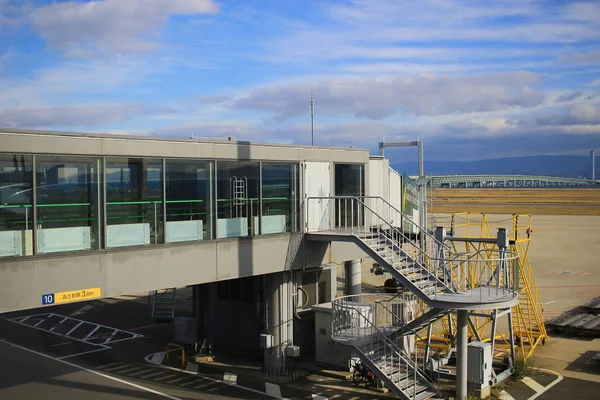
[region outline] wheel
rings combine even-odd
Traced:
[[[354,369],[352,377],[354,384],[358,386],[364,379],[364,374],[363,376],[361,369],[360,371],[360,366],[355,366]]]
[[[373,374],[371,371],[367,371],[367,376],[365,376],[365,387],[368,389],[371,385],[373,382]]]
[[[372,371],[368,370],[365,377],[365,387],[368,389],[372,384],[374,387],[374,381],[375,377]]]

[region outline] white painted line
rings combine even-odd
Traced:
[[[279,385],[274,384],[267,382],[265,382],[265,391],[267,395],[278,398],[281,398],[281,390]]]
[[[65,342],[52,345],[49,347],[57,347],[73,343],[70,341],[67,342]]]
[[[130,340],[138,338],[143,337],[143,335],[133,333],[125,331],[121,331],[119,332],[125,333],[131,335],[130,337],[126,337],[121,339],[115,340],[110,340],[110,338],[109,339],[109,343],[115,343],[123,341]]]
[[[198,371],[198,364],[192,363],[193,362],[188,362],[186,366],[185,371],[188,372],[197,373]]]
[[[314,394],[312,394],[312,399],[315,400],[328,400],[328,398],[320,395]]]
[[[69,319],[69,317],[65,317],[58,323],[62,324],[63,323],[68,319]]]
[[[130,364],[130,368],[123,370],[119,371],[119,374],[127,374],[134,371],[139,370],[140,366],[138,365],[131,367],[131,365]]]
[[[511,395],[506,392],[507,391],[502,390],[499,395],[499,399],[502,400],[515,400]]]
[[[56,358],[58,359],[56,360],[61,360],[87,354],[103,351],[110,349],[111,348],[106,347],[104,348],[96,349],[88,351],[64,356]]]
[[[100,368],[106,369],[110,367],[114,367],[115,366],[123,364],[120,362],[114,362],[112,363],[106,364],[99,367]]]
[[[99,325],[95,327],[83,340],[86,340],[92,336],[100,327]]]
[[[112,338],[116,336],[115,335],[120,331],[117,329],[115,329],[111,335],[102,343],[105,344],[109,343]]]
[[[188,377],[181,377],[168,381],[167,381],[164,383],[171,384],[172,384],[182,381]]]
[[[120,363],[119,364],[119,365],[114,366],[110,368],[105,368],[105,371],[110,372],[115,372],[118,370],[128,367],[128,364]]]
[[[157,382],[169,379],[172,379],[178,376],[177,374],[173,374],[171,373],[165,376],[153,380]]]
[[[49,329],[49,333],[50,332],[54,331],[55,327],[54,325],[53,327]]]
[[[156,372],[146,375],[140,377],[140,378],[145,379],[149,379],[149,378],[157,376],[165,373],[167,371],[163,370],[159,370],[161,371]]]
[[[165,357],[165,352],[161,352],[153,354],[150,360],[151,363],[156,364],[162,364]]]
[[[538,393],[544,390],[544,386],[543,386],[534,380],[529,377],[524,377],[521,381],[537,393]]]
[[[42,328],[36,327],[26,324],[22,324],[16,321],[11,320],[7,320],[16,324],[20,324],[31,328],[45,332],[48,332],[54,335],[64,337],[73,341],[76,341],[82,343],[88,344],[93,346],[100,347],[107,349],[111,347],[100,344],[97,344],[89,342],[76,338],[68,336],[64,334],[59,333],[55,332],[50,332],[47,330]]]
[[[41,316],[45,317],[49,315],[49,313],[43,313],[41,314],[34,314],[23,317],[24,316],[16,317],[9,320],[12,321],[21,321],[21,322],[33,317],[41,317]]]
[[[55,358],[45,354],[32,350],[26,348],[9,342],[3,339],[0,339],[0,342],[40,356],[46,358],[53,360],[90,373],[111,380],[151,393],[173,400],[183,400],[165,393],[130,382],[121,379],[90,369],[83,367],[73,363]]]
[[[210,382],[208,383],[204,382],[204,383],[194,386],[193,389],[199,389],[207,387],[215,384],[215,382]]]
[[[139,372],[131,373],[130,372],[129,377],[135,377],[143,374],[148,373],[148,367],[145,367],[145,368],[138,371]]]
[[[551,374],[555,375],[558,377],[553,382],[548,385],[544,387],[542,391],[537,393],[529,398],[528,400],[533,400],[535,399],[548,390],[560,382],[563,378],[563,376],[557,372],[545,369],[533,367],[531,367],[531,368]]]
[[[34,325],[32,326],[36,327],[39,326],[42,322],[46,321],[45,317],[44,319],[42,319],[39,321]]]
[[[554,301],[550,301],[542,304],[546,305],[551,304],[556,302],[556,300],[552,300]]]
[[[240,389],[262,395],[265,395],[265,392],[243,386],[238,385],[236,384],[235,386]],[[218,383],[225,384],[223,381],[206,376],[200,375],[195,375],[200,379],[213,382],[214,383]],[[184,370],[164,365],[159,366],[161,369],[170,370],[181,372],[189,374],[193,374],[191,372],[187,372]],[[150,354],[145,357],[145,361],[150,363],[150,358],[155,354]],[[291,400],[283,397],[279,397],[279,399],[284,400]],[[273,397],[275,396],[270,396]]]
[[[235,385],[237,384],[237,375],[232,373],[225,372],[224,374],[223,381],[230,384]]]
[[[85,322],[82,321],[78,323],[78,324],[65,334],[67,336],[68,336],[75,330]]]

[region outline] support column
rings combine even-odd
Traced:
[[[457,310],[457,348],[456,383],[456,400],[467,400],[467,359],[468,337],[468,310]]]
[[[210,354],[209,327],[210,316],[209,315],[210,299],[209,292],[210,294],[209,285],[211,284],[197,284],[192,286],[193,292],[193,315],[196,325],[196,337],[197,351],[201,354]]]
[[[272,347],[264,350],[264,369],[266,375],[275,376],[282,376],[287,373],[286,368],[287,363],[285,352],[285,348],[293,343],[293,326],[292,301],[291,297],[292,293],[292,282],[290,278],[290,273],[286,272],[271,274],[265,276],[267,309],[267,329],[269,334],[272,335]]]
[[[346,295],[357,295],[361,294],[362,290],[361,283],[361,279],[362,261],[363,260],[359,259],[354,260],[345,262],[346,293]]]

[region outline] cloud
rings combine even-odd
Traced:
[[[105,95],[116,90],[121,94],[126,89],[131,93],[131,87],[146,80],[152,75],[161,73],[167,68],[164,64],[164,59],[159,62],[154,62],[138,56],[128,55],[130,56],[116,56],[106,60],[70,60],[57,65],[38,69],[33,72],[31,77],[24,78],[16,77],[9,77],[0,80],[0,109],[45,102],[49,103],[63,101],[76,103],[69,99],[63,100],[64,96],[82,96],[88,99],[99,94]]]
[[[267,129],[254,126],[248,122],[230,121],[220,121],[218,122],[198,122],[182,124],[154,129],[149,130],[149,133],[154,136],[169,137],[177,137],[190,138],[193,134],[195,138],[210,137],[235,137],[240,140],[269,141],[270,133]]]
[[[199,101],[204,104],[216,104],[225,102],[232,99],[232,95],[215,95],[213,96],[205,96],[200,98]]]
[[[27,2],[22,2],[18,0],[0,0],[0,32],[2,32],[3,28],[15,26],[21,24],[24,20],[28,11],[30,11],[31,7]]]
[[[65,51],[67,55],[79,57],[90,56],[96,52],[105,53],[138,53],[156,49],[153,33],[170,17],[176,15],[195,15],[218,12],[218,6],[211,0],[96,0],[89,2],[62,2],[35,9],[29,16],[32,28],[46,40],[51,48]]]
[[[455,113],[490,111],[519,107],[530,107],[540,104],[544,99],[544,95],[531,87],[537,83],[538,75],[525,71],[474,75],[411,76],[399,77],[376,77],[368,78],[356,77],[323,79],[313,84],[304,82],[256,89],[235,101],[233,107],[237,109],[259,110],[275,114],[275,120],[281,121],[289,118],[306,115],[309,96],[314,93],[317,114],[337,115],[346,114],[377,120],[399,113],[431,116]]]
[[[568,54],[562,55],[558,57],[558,61],[566,62],[581,63],[600,64],[600,52],[586,52],[584,53],[578,53]]]
[[[144,108],[140,105],[128,104],[78,104],[76,105],[52,106],[41,106],[21,107],[0,110],[0,120],[4,126],[14,128],[33,128],[56,127],[81,127],[98,126],[122,121],[142,112]]]
[[[521,57],[538,62],[555,60],[558,47],[548,45],[576,44],[596,40],[600,35],[599,19],[591,17],[597,15],[598,4],[589,3],[551,4],[534,0],[522,0],[495,2],[483,2],[475,0],[422,0],[417,2],[410,0],[350,0],[341,2],[319,2],[316,8],[307,7],[308,20],[320,22],[315,23],[289,18],[273,18],[273,24],[277,24],[280,33],[263,43],[270,54],[269,60],[276,62],[287,62],[291,60],[309,67],[325,61],[338,60],[349,63],[359,69],[356,59],[381,60],[381,67],[394,65],[393,60],[418,64],[427,61],[437,66],[444,63],[457,64],[467,61],[471,65],[486,63],[491,60],[510,59]]]
[[[520,127],[534,126],[551,127],[549,126],[570,127],[571,131],[576,131],[583,133],[590,130],[587,128],[583,128],[580,126],[591,126],[593,132],[599,128],[595,125],[600,125],[600,107],[590,104],[582,103],[580,104],[574,104],[567,108],[557,109],[553,109],[539,113],[522,117],[518,122]]]
[[[579,90],[581,91],[577,91],[570,93],[564,94],[560,96],[556,99],[556,102],[568,102],[580,98],[584,95],[583,91]]]

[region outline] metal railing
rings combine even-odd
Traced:
[[[455,294],[460,294],[463,300],[482,302],[496,298],[508,296],[516,297],[520,289],[520,282],[518,257],[516,253],[503,250],[489,249],[483,249],[473,253],[465,253],[453,254],[451,258],[431,258],[430,262],[433,267],[432,274],[447,287],[451,287]]]
[[[389,336],[397,331],[402,330],[410,320],[414,318],[418,310],[418,299],[412,295],[361,294],[339,297],[332,302],[332,338],[337,341],[354,346],[368,362],[370,368],[375,369],[376,374],[388,384],[393,385],[407,397],[416,397],[419,384],[435,392],[432,382],[419,369],[417,361],[409,356],[412,351],[410,343],[398,344]],[[401,347],[410,347],[405,350]]]
[[[381,197],[364,197],[342,196],[340,197],[311,197],[307,199],[307,212],[309,216],[308,231],[329,231],[354,235],[361,239],[374,253],[378,257],[413,283],[411,279],[402,272],[402,267],[409,264],[421,269],[426,285],[433,285],[434,291],[426,297],[435,299],[442,290],[445,294],[456,294],[478,296],[469,300],[481,302],[492,297],[502,297],[508,295],[507,291],[518,293],[519,281],[518,255],[504,250],[483,249],[473,254],[452,252],[450,248],[442,243],[403,214]],[[417,242],[416,238],[404,231],[406,220],[417,227],[416,232],[428,240]],[[313,219],[310,225],[311,210],[319,219]],[[485,290],[472,290],[485,286]],[[423,289],[416,286],[412,289]]]
[[[363,235],[372,234],[383,231],[393,239],[403,244],[406,252],[417,257],[420,262],[424,262],[429,256],[434,254],[440,247],[450,253],[450,247],[444,245],[414,221],[381,197],[371,196],[339,196],[337,197],[309,197],[306,202],[308,221],[307,232],[330,231],[342,231]],[[426,240],[419,241],[420,237]],[[415,233],[410,233],[411,229]]]

